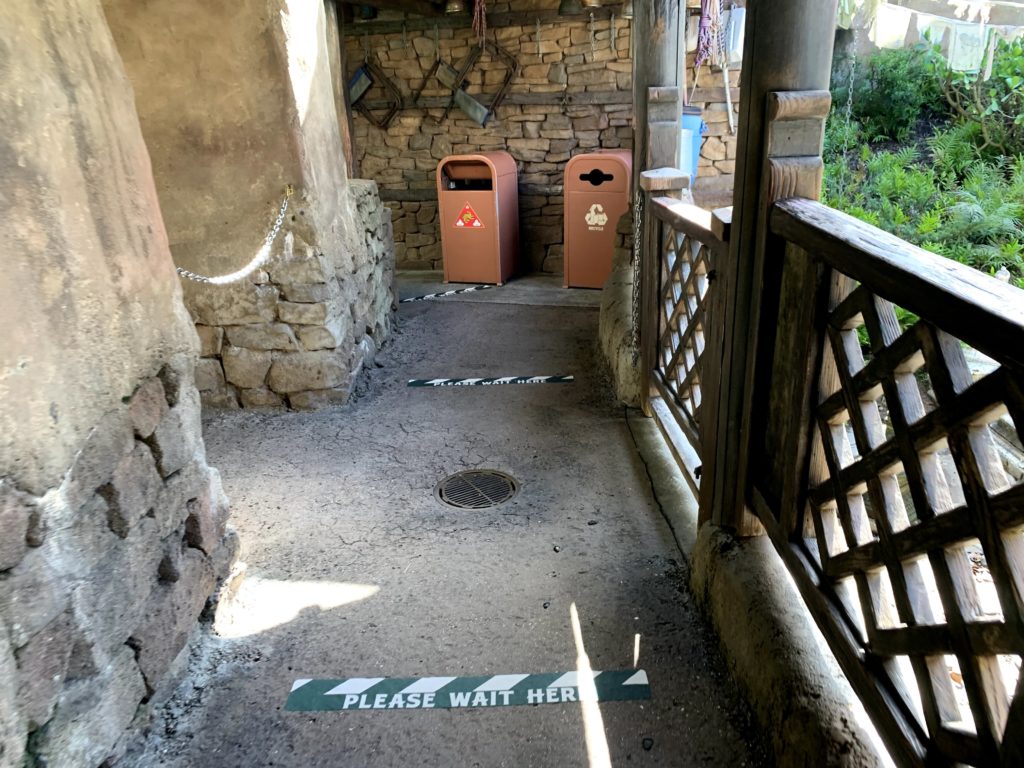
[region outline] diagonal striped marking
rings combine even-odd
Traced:
[[[572,671],[563,675],[548,685],[549,688],[571,688],[578,687],[579,683],[578,675],[578,671]],[[592,671],[592,678],[596,678],[601,673],[598,671]]]
[[[292,693],[308,683],[312,682],[312,679],[298,679],[295,680],[291,689]]]
[[[351,678],[328,691],[324,695],[359,694],[370,688],[384,680],[384,678]]]
[[[644,670],[638,670],[636,673],[622,683],[622,685],[649,685],[648,677]]]
[[[419,679],[407,687],[399,691],[404,694],[411,693],[433,693],[456,679],[455,677],[430,677]]]
[[[487,691],[502,691],[512,689],[515,685],[528,677],[528,675],[512,674],[508,675],[500,675],[494,676],[475,688],[474,691],[482,692]]]

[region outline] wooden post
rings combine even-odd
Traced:
[[[679,87],[682,64],[679,56],[684,55],[679,44],[682,20],[680,0],[645,0],[634,4],[634,17],[632,27],[634,46],[633,75],[634,133],[633,189],[640,191],[640,173],[660,165],[646,165],[649,144],[648,127],[648,103],[649,89],[653,87]],[[676,160],[663,165],[676,166]],[[682,108],[677,95],[678,109]],[[678,113],[674,120],[678,127]]]
[[[820,131],[823,126],[822,106],[827,111],[837,0],[749,0],[747,14],[741,87],[742,99],[729,258],[723,265],[719,276],[722,301],[718,309],[724,341],[720,396],[710,425],[716,432],[715,454],[705,457],[700,518],[749,536],[761,530],[746,507],[756,366],[766,273],[765,252],[770,204],[784,195],[801,194],[816,198],[820,195]],[[789,91],[813,91],[798,98],[769,94]],[[769,127],[773,120],[791,122],[771,135]]]

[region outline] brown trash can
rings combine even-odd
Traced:
[[[577,155],[567,163],[564,179],[564,286],[569,287],[602,288],[610,274],[618,220],[629,210],[631,182],[632,154],[625,150],[609,150]]]
[[[508,152],[488,152],[479,154],[448,156],[438,164],[436,173],[445,282],[484,283],[502,285],[514,273],[519,242],[518,176],[515,161]]]

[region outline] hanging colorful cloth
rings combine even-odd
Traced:
[[[473,31],[478,38],[480,47],[483,48],[486,40],[486,0],[475,0],[472,27]]]
[[[719,44],[717,38],[721,36],[715,34],[721,28],[721,7],[720,0],[701,0],[701,11],[699,25],[697,48],[694,66],[695,70],[717,54]]]

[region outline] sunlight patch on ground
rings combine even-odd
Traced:
[[[369,598],[379,592],[379,586],[329,581],[289,581],[248,577],[242,583],[237,592],[228,603],[218,609],[215,621],[215,630],[221,637],[238,638],[258,634],[293,621],[301,611],[311,608],[326,611]]]

